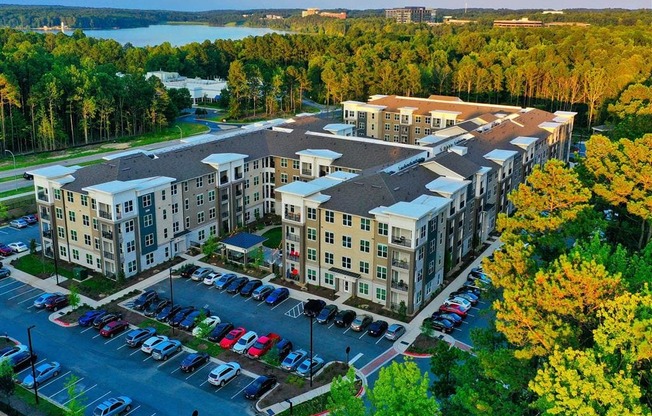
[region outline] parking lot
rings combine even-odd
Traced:
[[[179,370],[179,363],[187,354],[184,350],[165,361],[156,361],[138,349],[132,349],[124,344],[124,334],[111,338],[101,337],[96,329],[80,327],[62,328],[47,321],[50,312],[33,308],[33,301],[42,291],[10,278],[0,280],[0,332],[6,333],[27,345],[27,327],[35,325],[31,333],[34,350],[38,357],[38,364],[55,361],[61,364],[60,374],[39,386],[39,395],[65,405],[70,399],[64,384],[71,374],[78,377],[75,387],[75,395],[83,398],[87,408],[86,414],[90,416],[96,405],[109,398],[124,395],[130,396],[134,402],[129,415],[142,416],[191,414],[194,409],[205,415],[213,414],[217,406],[225,414],[253,414],[252,402],[244,400],[242,391],[254,378],[243,373],[220,389],[207,383],[208,374],[218,363],[211,362],[193,373],[185,374]],[[31,370],[27,368],[17,375],[22,381]]]
[[[40,228],[38,224],[33,224],[21,229],[12,227],[8,225],[0,228],[0,242],[7,244],[14,242],[22,242],[29,246],[30,240],[35,239],[38,245],[41,243],[40,232]]]
[[[208,307],[213,315],[219,316],[222,322],[230,322],[237,326],[241,326],[248,330],[253,330],[260,336],[273,332],[292,341],[295,349],[300,348],[310,351],[310,320],[303,315],[303,302],[292,297],[273,307],[261,302],[235,294],[231,294],[189,279],[173,278],[174,303],[186,306]],[[343,362],[346,358],[346,348],[350,347],[349,359],[356,367],[360,368],[392,346],[392,342],[383,337],[375,338],[368,335],[366,331],[358,332],[335,326],[332,322],[327,325],[322,325],[314,321],[313,328],[313,352],[327,361],[339,360]],[[161,295],[169,298],[169,281],[165,280],[151,287]]]

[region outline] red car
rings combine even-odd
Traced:
[[[454,313],[464,318],[467,316],[467,309],[462,306],[455,304],[451,304],[447,305],[442,305],[439,307],[439,311],[443,312],[447,312]]]
[[[229,349],[233,347],[242,336],[246,333],[246,329],[242,327],[239,327],[232,330],[220,341],[219,345],[224,349]]]
[[[101,329],[100,334],[104,337],[108,337],[112,338],[115,335],[123,331],[129,327],[129,322],[122,320],[113,321],[108,323]]]
[[[13,254],[13,250],[10,247],[3,243],[0,243],[0,255],[5,256],[9,256]]]
[[[45,302],[45,309],[52,311],[56,311],[66,306],[68,306],[69,302],[68,298],[65,294],[60,296],[53,296],[48,298]]]
[[[247,353],[248,358],[257,359],[261,357],[267,353],[281,338],[278,334],[270,333],[265,336],[262,336],[256,340],[256,341],[249,349]]]

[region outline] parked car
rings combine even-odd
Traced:
[[[468,281],[464,282],[462,287],[465,289],[474,291],[472,292],[478,294],[479,294],[483,291],[486,291],[486,287],[480,282],[476,280],[467,281]]]
[[[172,302],[168,299],[163,298],[159,298],[158,300],[150,303],[144,310],[144,315],[150,317],[154,317],[163,310],[167,306]]]
[[[230,283],[238,277],[234,274],[230,273],[225,273],[227,274],[224,274],[214,282],[214,284],[215,288],[219,290],[223,290],[227,288]]]
[[[7,268],[2,267],[1,269],[0,267],[0,279],[8,277],[11,275],[11,270]]]
[[[47,310],[56,311],[64,307],[68,306],[69,302],[68,296],[64,295],[59,295],[52,297],[48,298],[45,302],[45,307]]]
[[[107,323],[100,331],[100,335],[111,338],[129,328],[129,322],[122,320],[117,320]]]
[[[152,350],[162,342],[167,341],[168,337],[167,336],[159,335],[155,335],[146,340],[141,346],[141,351],[145,352],[143,353],[151,354]]]
[[[183,320],[191,313],[196,310],[193,306],[189,306],[191,307],[187,307],[183,308],[176,313],[172,318],[168,320],[169,325],[173,327],[178,327]]]
[[[141,295],[134,301],[133,308],[136,310],[143,310],[151,303],[158,299],[158,294],[155,290],[149,289],[140,294]]]
[[[299,349],[294,351],[293,351],[285,357],[281,364],[281,369],[288,371],[294,371],[301,363],[305,359],[308,354],[305,350]]]
[[[285,300],[289,297],[289,291],[288,289],[283,287],[284,288],[278,288],[273,291],[265,300],[266,304],[271,305],[269,306],[274,306],[280,303]]]
[[[247,283],[240,291],[240,295],[244,297],[248,297],[252,295],[252,294],[255,290],[263,285],[262,281],[261,281],[257,279],[253,279]]]
[[[304,310],[303,312],[304,316],[309,317],[315,318],[319,315],[326,305],[326,301],[319,299],[310,299],[304,303]]]
[[[189,265],[181,270],[180,275],[180,277],[185,278],[190,278],[193,273],[201,267],[199,266],[193,265]]]
[[[182,350],[181,342],[179,340],[169,339],[160,343],[153,348],[151,354],[153,359],[158,360],[166,360],[173,355],[173,354]]]
[[[487,285],[492,283],[491,279],[487,274],[483,272],[482,268],[477,267],[472,269],[470,273],[468,274],[467,279],[474,280],[480,280],[482,283]]]
[[[50,379],[57,376],[60,372],[61,367],[59,363],[55,361],[48,363],[44,363],[36,367],[35,370],[34,377],[31,373],[26,376],[22,383],[26,388],[30,389],[34,388],[35,383],[38,386]]]
[[[232,351],[239,354],[245,354],[252,345],[254,344],[258,337],[257,333],[253,331],[249,331],[241,337],[235,344],[232,348]]]
[[[56,296],[62,296],[63,294],[59,292],[56,292],[52,293],[45,293],[41,294],[38,298],[35,299],[33,304],[35,308],[40,309],[44,308],[45,307],[45,303],[48,298]]]
[[[28,222],[21,218],[20,218],[18,219],[17,219],[10,221],[10,226],[21,229],[26,227],[29,225]]]
[[[23,174],[23,178],[27,180],[33,180],[34,178],[35,177],[31,174],[27,172],[24,172]]]
[[[388,324],[386,321],[382,320],[378,320],[371,323],[368,328],[368,333],[370,336],[379,337],[383,335],[384,333],[388,328]]]
[[[320,369],[324,366],[325,362],[323,359],[317,356],[313,356],[312,360],[308,357],[297,367],[296,372],[299,375],[303,377],[309,377],[311,374],[311,367],[313,375]]]
[[[230,362],[219,365],[211,371],[208,377],[208,382],[213,385],[220,386],[224,386],[228,382],[236,377],[240,374],[240,365],[236,362]]]
[[[97,309],[88,311],[78,318],[78,324],[83,327],[87,327],[92,326],[94,320],[98,318],[107,314],[108,312],[105,310],[100,310]]]
[[[443,304],[450,305],[458,305],[463,307],[468,310],[472,307],[472,304],[468,300],[461,297],[451,297],[453,298],[446,299]]]
[[[458,293],[454,295],[452,293],[449,297],[449,300],[453,300],[456,298],[460,298],[465,300],[468,301],[471,306],[475,306],[478,302],[478,298],[473,295],[469,293]]]
[[[439,318],[445,319],[450,321],[455,325],[453,326],[458,326],[462,324],[463,319],[462,317],[454,313],[449,312],[445,312],[435,311],[430,317],[434,319]]]
[[[180,365],[181,371],[186,372],[193,372],[197,368],[202,366],[210,361],[210,354],[203,352],[192,353],[187,355],[183,360]]]
[[[22,217],[20,218],[24,220],[29,224],[34,224],[38,223],[38,216],[34,214],[29,214]]]
[[[0,243],[0,255],[5,256],[9,256],[13,254],[13,250],[10,247],[3,243]]]
[[[96,317],[93,321],[93,327],[97,329],[101,329],[102,328],[107,324],[113,321],[117,320],[122,319],[122,314],[118,313],[107,313]]]
[[[221,339],[219,346],[224,349],[229,349],[233,347],[240,338],[246,333],[246,329],[242,327],[239,327],[232,330]]]
[[[452,332],[454,328],[454,324],[450,321],[442,318],[426,318],[424,321],[424,326],[428,320],[430,321],[432,328],[439,331],[446,333]]]
[[[195,336],[210,334],[215,327],[220,324],[221,320],[218,316],[213,315],[205,318],[202,322],[197,324],[192,331],[192,335]]]
[[[173,317],[182,309],[182,305],[175,305],[169,304],[163,308],[156,316],[156,319],[159,321],[166,322]]]
[[[394,341],[398,339],[405,334],[406,330],[404,325],[399,324],[391,324],[385,334],[385,338],[389,340]]]
[[[451,293],[452,296],[464,295],[475,301],[474,306],[480,299],[480,295],[475,293],[475,292],[470,289],[465,289],[461,288]]]
[[[27,346],[20,344],[18,345],[8,346],[1,349],[0,350],[0,361],[8,360],[15,356],[16,355],[21,353],[25,351],[29,351]]]
[[[373,317],[367,314],[363,314],[356,317],[354,321],[352,322],[350,326],[353,331],[360,332],[365,330],[373,321]]]
[[[224,322],[226,323],[221,323],[216,326],[209,334],[208,339],[213,342],[220,342],[230,331],[234,329],[233,323],[228,322]]]
[[[148,327],[142,328],[135,329],[126,334],[125,340],[126,344],[130,346],[135,348],[140,346],[144,342],[156,334],[156,329],[152,327]]]
[[[184,330],[189,331],[195,327],[201,315],[206,316],[210,315],[210,310],[200,309],[202,310],[195,310],[191,312],[179,323],[179,327]]]
[[[439,311],[442,312],[447,312],[454,313],[462,317],[463,318],[467,316],[467,310],[463,307],[458,305],[450,304],[444,304],[439,307]]]
[[[210,273],[214,272],[214,270],[210,268],[206,267],[200,267],[200,268],[196,270],[191,274],[190,279],[194,281],[203,281],[205,277],[207,277]]]
[[[245,398],[252,400],[255,400],[259,398],[268,391],[272,389],[277,383],[277,378],[273,375],[264,375],[259,377],[246,387],[244,393]]]
[[[239,293],[239,292],[249,281],[250,280],[246,277],[239,277],[231,282],[231,284],[226,288],[227,293]]]
[[[345,327],[351,325],[351,324],[356,317],[356,313],[352,310],[343,310],[339,311],[335,318],[335,325],[339,326],[340,327]]]
[[[20,350],[19,352],[11,356],[7,360],[12,367],[14,374],[24,369],[33,363],[37,362],[37,354],[30,354],[30,350]]]
[[[337,305],[329,304],[324,307],[319,314],[316,319],[317,322],[321,324],[325,324],[329,323],[333,319],[334,319],[337,313],[338,313],[338,309]]]
[[[16,253],[24,252],[29,250],[29,248],[25,243],[21,242],[13,242],[7,245],[12,249],[12,251]]]
[[[281,338],[278,334],[272,333],[267,334],[267,335],[259,337],[253,345],[248,349],[247,354],[248,358],[256,359],[260,358],[268,352]]]
[[[292,342],[288,339],[284,338],[277,342],[275,346],[277,350],[278,354],[280,360],[282,360],[293,350],[293,346]]]
[[[261,286],[253,291],[252,293],[252,297],[254,300],[261,301],[265,300],[275,289],[276,288],[272,285],[266,284],[262,286]]]
[[[115,398],[111,398],[101,403],[95,408],[93,412],[93,416],[113,416],[122,414],[131,410],[132,403],[132,399],[126,396],[120,396]]]
[[[206,276],[203,280],[203,283],[208,286],[212,286],[218,278],[219,279],[222,275],[222,273],[214,271]]]

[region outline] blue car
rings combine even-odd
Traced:
[[[266,298],[265,302],[269,305],[274,306],[280,303],[289,297],[289,290],[286,288],[277,288]]]
[[[162,360],[166,360],[175,353],[182,351],[182,346],[180,341],[178,340],[169,339],[169,340],[161,342],[160,344],[156,345],[152,351],[152,358],[159,361]]]
[[[126,396],[120,396],[116,398],[111,398],[101,403],[95,408],[93,412],[93,416],[111,416],[118,415],[122,414],[131,410],[132,401],[133,400]]]
[[[187,331],[192,329],[196,326],[198,317],[203,314],[206,316],[210,316],[210,310],[204,309],[199,310],[195,310],[189,313],[179,324],[180,328]]]
[[[86,327],[91,326],[96,318],[104,316],[107,312],[106,310],[90,310],[82,315],[78,320],[79,325],[83,327]]]
[[[39,385],[48,380],[54,377],[58,376],[61,368],[59,362],[53,362],[49,363],[45,363],[38,366],[35,370],[35,378],[30,374],[23,379],[23,384],[26,388],[30,389],[34,387],[34,384]]]
[[[37,298],[35,299],[33,304],[35,308],[39,309],[43,309],[48,298],[63,295],[63,294],[59,292],[54,292],[56,293],[44,293]]]
[[[214,286],[219,290],[223,290],[227,288],[231,283],[231,282],[237,278],[237,275],[230,273],[226,273],[228,274],[223,274],[219,279],[215,281]]]
[[[147,327],[145,328],[141,328],[135,329],[131,331],[126,335],[125,340],[126,344],[132,347],[138,347],[145,341],[156,334],[156,329],[152,327]]]

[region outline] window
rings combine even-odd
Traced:
[[[288,183],[288,175],[285,173],[281,173],[280,178],[281,183]]]
[[[390,131],[391,127],[390,123],[385,123],[384,126],[384,130],[389,131]]]
[[[316,275],[316,271],[313,269],[308,268],[307,271],[307,277],[309,281],[316,281],[317,279]]]
[[[78,237],[77,232],[78,231],[72,230],[70,232],[70,237],[72,241],[78,241]]]
[[[64,228],[59,226],[58,228],[57,226],[57,233],[58,237],[62,239],[66,237],[65,229]]]
[[[91,199],[91,208],[92,210],[96,210],[97,209],[96,200],[92,198]]]
[[[386,280],[387,276],[387,268],[383,266],[377,266],[376,269],[376,278],[383,280]]]
[[[259,161],[257,160],[253,162],[253,169],[259,169]]]
[[[196,196],[196,200],[197,206],[200,206],[204,204],[204,196],[203,194],[199,194]]]
[[[96,250],[99,250],[100,248],[100,242],[99,238],[94,238],[94,246]]]
[[[151,206],[151,196],[149,193],[148,195],[144,195],[142,198],[142,205],[143,207],[147,207]]]
[[[143,217],[143,226],[146,227],[151,227],[153,223],[153,216],[152,214],[148,214]]]
[[[250,204],[250,197],[249,195],[245,195],[244,198],[244,204],[245,206]]]
[[[136,272],[136,262],[135,260],[128,262],[128,273],[132,273]]]
[[[129,241],[128,241],[126,245],[126,251],[127,253],[134,252],[135,250],[135,241],[133,240]]]
[[[388,256],[388,246],[383,244],[377,244],[377,256],[383,258],[387,258]]]
[[[133,207],[133,201],[131,200],[124,202],[124,212],[127,213],[132,212],[134,208]]]
[[[198,187],[198,188],[203,186],[203,177],[199,177],[197,178],[196,179],[196,187]]]
[[[200,230],[198,233],[198,239],[201,241],[205,239],[205,230]]]
[[[69,211],[69,219],[71,222],[75,222],[76,220],[76,213],[72,211]]]
[[[360,251],[362,252],[369,253],[370,251],[370,242],[366,240],[360,240]]]
[[[400,119],[400,114],[394,114],[394,119],[395,121],[399,121]]]
[[[178,203],[174,203],[173,205],[172,203],[172,213],[174,214],[178,213]]]
[[[394,125],[394,129],[393,127],[394,132],[399,132],[400,130],[400,126],[398,125]]]
[[[162,219],[165,220],[167,219],[167,211],[168,210],[164,209],[162,211]]]
[[[388,234],[388,224],[384,223],[378,223],[378,234],[381,235],[387,236]]]
[[[184,209],[187,210],[189,209],[189,200],[187,197],[184,201]]]
[[[416,117],[415,115],[415,122],[417,123],[421,123],[422,121],[422,117],[417,115]]]
[[[61,208],[57,207],[55,209],[55,214],[57,219],[63,220],[63,210]]]
[[[161,198],[162,200],[166,200],[166,190],[162,190],[161,193]]]
[[[307,208],[307,216],[308,220],[316,220],[317,216],[317,212],[316,208]]]
[[[253,197],[253,201],[256,202],[260,200],[260,193],[258,192],[254,192]]]
[[[171,190],[171,195],[177,195],[178,191],[178,185],[174,184],[176,185],[172,185]]]
[[[90,254],[86,254],[86,263],[92,266],[93,264],[93,256]]]
[[[79,260],[79,251],[77,249],[73,249],[71,250],[72,252],[72,256],[74,260]]]
[[[349,228],[352,224],[352,216],[349,214],[343,214],[342,220],[342,224],[345,226],[349,226]]]
[[[96,230],[98,229],[98,220],[95,218],[94,217],[92,221],[93,225],[93,229]]]
[[[307,248],[307,260],[312,261],[316,261],[317,259],[317,253],[316,249],[312,248]]]
[[[311,241],[316,241],[316,229],[314,228],[307,228],[307,239]]]
[[[351,259],[352,258],[343,256],[341,259],[341,264],[342,268],[349,269],[351,269]]]
[[[163,238],[166,239],[168,238],[168,228],[164,228],[163,231]],[[168,249],[166,246],[166,250]],[[166,256],[167,258],[167,255]]]
[[[154,243],[154,237],[153,233],[152,233],[145,235],[145,246],[148,247],[153,245]]]
[[[428,265],[428,273],[429,275],[433,273],[434,271],[434,260],[431,260]]]
[[[84,226],[89,226],[90,224],[90,217],[86,215],[83,214],[82,217],[82,221]]]
[[[334,233],[326,231],[325,234],[325,243],[332,244],[334,244]]]
[[[72,192],[68,191],[67,194],[67,201],[71,203],[74,203],[74,194]]]
[[[330,273],[325,273],[324,276],[324,283],[330,285],[334,285],[334,275]]]
[[[352,240],[350,236],[342,236],[342,246],[346,248],[351,248],[352,244]]]
[[[209,220],[217,218],[216,217],[216,209],[214,208],[210,208],[208,212],[209,212]]]
[[[424,134],[426,135],[430,135],[431,133],[431,129],[429,128],[424,128]]]
[[[132,232],[134,231],[134,220],[130,220],[126,222],[125,223],[125,233]]]
[[[186,218],[185,216],[184,224],[186,229],[189,228],[190,228],[190,218],[188,215]]]
[[[369,295],[369,285],[368,283],[360,282],[358,284],[358,293],[361,295]]]
[[[334,257],[333,253],[324,252],[324,262],[327,264],[333,264],[334,262]]]
[[[197,223],[203,223],[205,220],[205,215],[204,211],[202,211],[197,213]]]
[[[329,210],[326,210],[325,213],[325,221],[330,223],[334,223],[334,212]]]
[[[208,202],[213,202],[215,199],[215,190],[212,190],[208,191]]]
[[[207,176],[207,183],[210,184],[214,184],[215,182],[216,175],[213,173],[208,175]],[[247,166],[249,165],[245,165],[245,172],[247,172],[248,171]]]
[[[369,263],[364,261],[360,261],[359,264],[359,269],[360,273],[368,274],[369,272]]]
[[[360,229],[364,231],[370,231],[370,226],[371,220],[367,218],[361,218],[361,220]]]
[[[253,180],[253,184],[254,186],[258,186],[260,182],[260,177],[258,176],[254,176]]]
[[[421,132],[421,128],[419,127],[415,127],[415,134],[419,135]]]
[[[150,265],[154,263],[154,253],[148,253],[146,256],[146,265]]]
[[[85,245],[91,246],[91,236],[87,234],[84,234],[84,241]]]
[[[178,233],[179,231],[180,225],[179,227],[179,223],[178,221],[173,223],[173,233]]]
[[[376,299],[378,300],[385,301],[386,299],[386,289],[380,288],[376,288]]]
[[[293,160],[293,169],[295,170],[299,170],[300,165],[300,161],[298,160]]]
[[[429,116],[425,116],[425,123],[427,124],[431,124],[431,117]]]
[[[390,120],[391,118],[391,114],[389,113],[385,113],[385,118],[386,120]]]
[[[62,257],[66,257],[67,255],[67,250],[65,246],[59,246],[59,250],[61,258]]]
[[[81,205],[84,206],[88,206],[88,196],[86,195],[80,195]]]

